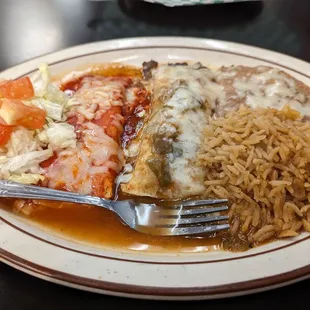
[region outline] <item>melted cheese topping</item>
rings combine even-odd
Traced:
[[[160,190],[164,196],[175,197],[179,198],[188,196],[201,194],[205,190],[204,181],[204,171],[199,166],[197,160],[197,153],[202,142],[203,134],[203,129],[206,125],[211,111],[211,107],[215,105],[218,97],[223,97],[223,93],[222,87],[213,82],[214,74],[209,70],[205,68],[199,68],[195,65],[191,66],[175,66],[161,66],[153,72],[154,86],[153,92],[154,100],[162,101],[162,106],[155,113],[145,131],[151,136],[155,134],[163,136],[172,143],[173,152],[167,152],[164,156],[168,162],[169,171],[173,186],[172,192],[168,194],[169,190],[162,188]]]
[[[88,122],[83,125],[82,134],[83,132],[83,141],[78,143],[77,148],[71,150],[71,153],[66,152],[60,153],[57,160],[47,171],[46,175],[49,180],[49,187],[56,188],[64,186],[70,191],[77,192],[84,194],[92,194],[92,178],[98,174],[109,174],[109,170],[111,169],[117,173],[120,171],[124,161],[123,155],[117,143],[110,137],[106,134],[104,129],[94,123]],[[117,157],[118,162],[110,161],[113,155]]]
[[[164,65],[155,70],[153,74],[154,78],[159,80],[161,83],[172,86],[172,89],[174,83],[185,81],[186,83],[186,91],[190,92],[192,97],[194,97],[199,101],[207,101],[212,108],[216,108],[216,102],[220,97],[223,102],[225,99],[225,93],[222,86],[221,86],[215,82],[216,74],[212,71],[206,68],[202,67],[198,64],[193,64],[195,65],[181,66],[178,65],[174,66]],[[188,101],[181,104],[187,105],[196,102],[189,99]],[[159,90],[157,94],[153,94],[156,96],[162,96],[162,92]],[[163,90],[165,92],[168,90],[164,87]],[[181,93],[178,94],[182,97]],[[190,109],[190,106],[186,107]]]
[[[301,83],[278,69],[265,67],[261,66],[262,67],[257,67],[255,72],[250,73],[240,76],[240,71],[237,71],[238,67],[226,72],[221,72],[217,75],[219,81],[226,79],[232,79],[232,86],[235,90],[235,94],[231,96],[231,99],[240,101],[248,105],[253,108],[261,107],[266,108],[274,108],[280,110],[286,105],[300,112],[304,116],[310,116],[310,100],[305,94],[302,89]],[[220,101],[220,104],[230,109],[225,102]]]
[[[203,192],[205,188],[204,183],[204,173],[202,167],[197,166],[196,159],[197,152],[201,144],[203,136],[202,135],[204,126],[207,124],[207,118],[203,110],[193,111],[195,110],[190,110],[182,115],[176,116],[178,126],[180,133],[177,138],[177,140],[173,142],[173,147],[178,148],[182,150],[182,155],[178,157],[170,157],[170,161],[171,175],[173,180],[178,183],[183,196],[193,195],[197,195]]]
[[[172,137],[176,132],[177,136],[172,143],[174,149],[180,149],[182,153],[180,156],[176,156],[171,153],[168,155],[171,178],[177,185],[177,192],[183,196],[194,195],[198,194],[204,191],[204,171],[195,165],[196,155],[202,141],[202,134],[204,126],[207,124],[207,116],[205,112],[205,106],[203,106],[205,99],[201,98],[195,96],[190,89],[184,88],[179,88],[167,103],[162,108],[168,107],[171,109],[163,109],[163,116],[166,120],[159,128],[159,132],[164,132]]]
[[[126,80],[113,78],[87,77],[84,78],[80,88],[69,101],[69,106],[77,106],[76,110],[79,114],[89,120],[95,119],[99,119],[106,110],[108,108],[115,106],[122,106],[124,102],[125,87],[128,86]]]
[[[108,193],[106,198],[111,198],[112,189],[115,177],[121,170],[124,163],[123,151],[118,143],[106,133],[110,126],[119,131],[119,137],[123,130],[123,116],[118,113],[110,115],[109,126],[101,126],[93,122],[100,119],[111,107],[118,106],[122,106],[125,100],[124,96],[126,84],[125,80],[86,78],[85,78],[80,89],[74,95],[71,99],[72,107],[68,113],[68,117],[75,118],[74,124],[79,138],[76,148],[59,153],[56,161],[46,170],[46,176],[49,181],[48,186],[54,188],[63,188],[67,190],[84,194],[98,194],[98,192],[104,192]],[[110,182],[105,184],[103,180],[98,182],[102,175],[103,177]],[[102,185],[111,187],[100,189]]]

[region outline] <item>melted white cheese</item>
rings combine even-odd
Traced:
[[[213,81],[216,77],[216,74],[212,71],[206,68],[196,69],[196,65],[182,66],[168,66],[164,65],[156,69],[153,74],[154,78],[167,85],[172,85],[177,81],[185,81],[188,92],[199,99],[201,101],[208,101],[212,108],[214,108],[218,99],[225,100],[225,92],[223,91],[223,87]]]
[[[216,98],[222,97],[224,92],[220,86],[212,82],[213,73],[206,69],[195,69],[190,66],[176,66],[172,67],[166,66],[161,66],[154,74],[155,83],[162,83],[170,85],[177,85],[172,96],[163,104],[160,121],[163,122],[157,127],[159,135],[164,133],[168,136],[177,135],[173,143],[173,148],[183,151],[178,155],[171,153],[167,154],[171,178],[177,186],[178,194],[184,196],[200,194],[204,191],[204,171],[197,164],[197,153],[202,141],[203,135],[203,129],[207,122],[207,115],[206,111],[210,110],[210,104],[215,106]],[[184,83],[176,84],[176,82],[184,79]],[[154,122],[158,123],[159,119],[155,118]],[[170,91],[168,86],[167,91]]]
[[[310,102],[306,102],[305,95],[297,91],[295,80],[282,73],[277,69],[268,69],[261,67],[260,73],[252,75],[248,77],[237,78],[232,82],[236,92],[236,98],[245,99],[246,104],[253,108],[259,108],[257,107],[281,109],[286,105],[288,105],[292,108],[300,112],[304,116],[310,116]]]
[[[84,194],[91,194],[92,190],[92,177],[98,174],[108,174],[110,169],[114,170],[117,174],[119,172],[124,161],[123,155],[117,143],[105,133],[105,130],[101,127],[95,124],[88,122],[83,125],[82,133],[83,135],[83,142],[79,142],[76,148],[71,150],[71,154],[59,152],[58,160],[47,170],[46,175],[49,180],[49,187],[57,188],[60,184],[64,184],[70,191],[77,192]],[[119,162],[117,163],[111,160],[111,156],[117,156]]]
[[[122,183],[127,183],[131,180],[132,176],[133,168],[131,164],[127,163],[124,167],[122,172],[118,175],[115,182],[117,187]]]
[[[180,113],[190,109],[195,109],[200,108],[203,100],[202,98],[196,97],[195,93],[191,92],[188,88],[184,87],[185,88],[182,87],[177,89],[172,97],[172,98],[164,105],[178,111]]]
[[[174,147],[182,149],[182,156],[173,158],[170,163],[172,179],[177,181],[182,188],[182,193],[185,195],[193,195],[198,194],[204,191],[204,171],[196,165],[196,160],[197,152],[201,144],[203,136],[203,129],[207,122],[207,118],[203,111],[199,110],[197,112],[190,110],[177,118],[180,132],[176,140],[173,144]]]
[[[110,108],[116,105],[121,106],[123,103],[124,83],[121,81],[115,81],[100,79],[86,78],[81,89],[76,92],[71,100],[76,102],[67,114],[71,117],[76,116],[78,129],[80,137],[76,148],[58,152],[58,159],[46,170],[46,176],[49,181],[49,187],[56,188],[60,186],[65,186],[68,190],[85,194],[91,194],[94,186],[92,182],[97,175],[108,174],[110,170],[114,170],[116,174],[120,172],[124,162],[124,156],[121,147],[106,132],[106,128],[89,121],[95,118],[96,120]],[[112,120],[111,124],[117,128],[121,133],[123,129],[123,117],[117,114],[111,115]]]
[[[126,157],[135,157],[139,154],[139,150],[140,144],[139,142],[132,142],[134,143],[130,143],[127,149],[123,150],[127,153],[125,153]]]

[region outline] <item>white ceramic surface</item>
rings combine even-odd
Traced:
[[[261,291],[289,284],[310,277],[310,238],[308,234],[303,234],[293,239],[274,242],[249,251],[245,253],[236,253],[220,252],[182,254],[176,253],[158,253],[154,254],[109,248],[100,248],[62,237],[30,223],[12,214],[0,209],[0,260],[20,270],[49,281],[89,291],[121,296],[158,299],[176,299],[180,300],[221,298]],[[279,67],[310,86],[310,64],[284,55],[253,47],[228,42],[190,38],[159,37],[155,38],[142,38],[107,41],[78,46],[34,59],[2,72],[0,78],[13,78],[32,73],[42,61],[50,64],[54,75],[85,64],[110,62],[114,61],[137,65],[141,65],[143,61],[153,59],[161,62],[191,60],[214,66],[229,65],[265,65]]]

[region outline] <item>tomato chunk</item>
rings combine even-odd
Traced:
[[[46,112],[39,108],[32,106],[28,106],[24,104],[21,100],[14,100],[2,99],[2,104],[0,110],[0,117],[3,118],[5,122],[9,125],[18,125],[26,127],[28,129],[40,129],[44,126],[45,122]]]
[[[0,84],[0,98],[1,96],[8,99],[18,99],[25,100],[30,99],[34,97],[34,89],[31,81],[29,77],[23,77],[16,80],[14,80],[6,81]]]
[[[11,136],[12,130],[12,126],[7,126],[3,124],[0,124],[0,146],[2,146],[6,145],[9,140]]]

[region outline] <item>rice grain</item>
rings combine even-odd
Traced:
[[[204,143],[199,157],[202,165],[206,171],[206,197],[228,198],[233,205],[229,211],[231,222],[231,233],[241,234],[242,238],[255,245],[273,238],[284,238],[297,236],[303,229],[310,232],[310,123],[302,121],[300,114],[287,106],[280,110],[259,108],[254,110],[242,105],[238,111],[228,112],[225,116],[215,119],[211,119],[205,131]]]

